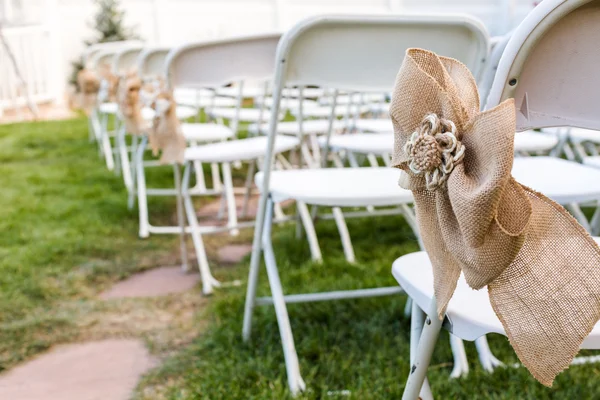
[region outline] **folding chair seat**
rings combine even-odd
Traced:
[[[389,117],[387,118],[371,118],[373,119],[365,118],[359,118],[352,122],[353,125],[356,130],[362,132],[387,132],[392,133],[393,129],[392,123]]]
[[[302,89],[302,97],[309,99],[318,99],[328,94],[328,90],[324,88],[314,87],[306,87]],[[285,88],[282,92],[282,96],[287,97],[300,97],[300,90],[297,88]]]
[[[327,168],[325,169],[303,169],[287,171],[272,171],[270,179],[270,197],[276,203],[291,199],[313,205],[333,207],[362,207],[366,205],[379,206],[396,206],[402,204],[411,204],[413,200],[411,192],[389,184],[390,180],[393,182],[397,181],[400,175],[398,170],[387,168]],[[257,186],[262,187],[264,179],[264,173],[258,172],[255,178]]]
[[[116,115],[118,112],[118,104],[115,102],[106,102],[99,105],[99,111],[104,114],[111,114]]]
[[[597,106],[599,99],[600,79],[596,79],[598,30],[600,2],[587,0],[545,0],[533,9],[512,34],[499,63],[486,105],[488,110],[509,98],[514,98],[517,131],[556,126],[574,126],[590,129],[600,129]],[[403,399],[431,398],[427,385],[424,386],[427,370],[442,322],[438,320],[431,276],[429,261],[423,253],[403,256],[393,266],[394,275],[405,289],[415,296],[413,311],[413,328],[411,332],[411,368]],[[573,204],[600,199],[600,191],[596,183],[600,177],[591,168],[568,161],[543,157],[515,158],[512,172],[516,180],[543,193],[556,202]],[[469,340],[488,332],[505,333],[490,307],[485,291],[473,292],[460,282],[447,313],[453,325],[445,324],[455,334]],[[582,348],[600,348],[600,330],[598,324],[583,343]],[[430,317],[424,325],[425,313]],[[422,276],[413,274],[417,269]],[[585,224],[580,218],[575,211],[575,216]]]
[[[236,119],[241,122],[250,122],[254,123],[266,121],[270,118],[270,112],[268,109],[250,108],[243,108],[237,109],[233,107],[227,108],[216,107],[209,110],[208,114],[211,118],[218,119],[232,120]]]
[[[277,135],[279,122],[276,118],[282,91],[285,86],[315,86],[346,91],[350,93],[385,93],[394,80],[406,48],[414,46],[432,47],[450,56],[458,57],[478,73],[488,52],[487,34],[481,23],[466,16],[430,17],[421,16],[363,17],[322,16],[302,21],[282,37],[275,60],[276,70],[273,87],[274,105],[270,123],[268,150],[265,155],[263,171],[256,179],[261,192],[261,199],[255,225],[254,242],[249,274],[243,329],[243,338],[248,341],[251,331],[252,315],[255,305],[274,305],[283,346],[289,387],[293,395],[306,388],[302,378],[286,306],[287,302],[304,302],[389,295],[400,293],[396,288],[377,288],[349,291],[284,295],[271,241],[274,204],[281,199],[295,199],[302,222],[312,219],[306,205],[332,207],[342,240],[349,235],[344,228],[341,207],[364,207],[372,205],[395,205],[406,216],[409,223],[414,222],[411,211],[406,204],[408,194],[396,186],[397,171],[381,168],[328,169],[271,171],[274,156],[271,150],[283,136]],[[263,253],[271,292],[271,297],[256,298],[259,261]],[[304,223],[314,259],[317,248],[311,241],[314,234],[310,224]],[[323,107],[328,111],[321,116],[331,117],[331,107]]]
[[[235,135],[233,131],[225,125],[214,123],[182,123],[181,126],[183,134],[187,141],[199,143],[208,142],[218,142],[233,138]]]
[[[282,103],[280,109],[285,110],[298,110],[301,102],[304,109],[308,109],[314,107],[318,107],[319,103],[317,101],[308,99],[303,96],[303,99],[296,98],[292,97],[288,97],[282,100]],[[273,106],[273,97],[264,97],[260,96],[254,99],[255,103],[260,106],[265,106],[269,108]]]
[[[506,335],[504,328],[495,313],[490,303],[487,287],[477,290],[470,288],[466,282],[462,274],[446,312],[446,325],[451,333],[463,340],[473,341],[482,336],[491,333]],[[432,267],[428,256],[426,252],[421,251],[405,255],[397,259],[392,265],[392,274],[402,288],[413,300],[421,310],[429,310],[431,301],[434,296]],[[582,349],[600,349],[600,323],[597,323],[592,331],[582,344]],[[600,238],[594,238],[596,242],[600,242]]]
[[[315,134],[319,135],[328,133],[330,126],[330,121],[323,119],[319,119],[315,120],[306,120],[302,121],[302,134]],[[278,128],[278,134],[296,136],[300,134],[300,125],[298,121],[284,121],[278,123],[277,130]],[[268,134],[269,124],[265,122],[261,124],[252,124],[248,126],[248,132],[254,135],[261,134],[266,135]],[[332,129],[336,131],[345,128],[347,124],[343,121],[337,120],[333,120]]]
[[[378,166],[377,157],[383,157],[384,165],[389,166],[391,160],[390,156],[394,141],[394,135],[391,132],[387,133],[356,133],[332,135],[329,140],[329,148],[333,154],[332,155],[337,166],[342,166],[343,163],[338,153],[343,152],[348,159],[351,167],[359,167],[355,154],[366,154],[372,167]],[[327,141],[325,137],[320,137],[319,141],[322,147],[326,147]]]
[[[544,153],[549,152],[555,148],[559,143],[559,138],[555,135],[543,132],[537,132],[529,129],[528,131],[520,132],[515,136],[515,153]]]
[[[365,105],[367,104],[384,102],[386,99],[386,95],[382,93],[354,93],[352,94],[339,94],[335,100],[336,104],[342,105],[347,104],[356,104]],[[319,99],[319,103],[323,105],[329,105],[333,103],[333,96],[323,96]]]
[[[318,106],[308,107],[302,111],[303,118],[327,118],[332,114],[337,117],[351,117],[355,115],[359,115],[364,114],[370,111],[369,105],[342,104],[336,106],[333,111],[331,106]],[[299,110],[295,108],[289,111],[296,117],[300,116]]]
[[[186,149],[185,156],[186,160],[194,161],[196,160],[209,163],[216,162],[224,163],[229,162],[255,160],[264,156],[265,149],[268,139],[263,136],[251,138],[213,143],[200,146],[193,146]],[[299,145],[299,139],[285,136],[279,139],[275,146],[276,154],[290,150]]]
[[[252,85],[243,85],[241,88],[237,85],[233,85],[228,87],[220,87],[216,89],[216,93],[220,96],[224,96],[234,98],[240,97],[244,99],[252,99],[261,96],[265,95],[265,88],[260,86]]]
[[[596,130],[576,128],[569,128],[568,133],[569,138],[574,141],[579,142],[589,142],[593,143],[600,144],[600,132]]]

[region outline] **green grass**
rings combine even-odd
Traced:
[[[68,121],[0,126],[0,325],[0,370],[58,343],[75,339],[79,333],[76,317],[90,310],[121,312],[120,305],[99,302],[93,298],[103,288],[137,270],[157,266],[177,252],[177,238],[159,236],[144,240],[137,239],[137,213],[126,209],[126,197],[121,178],[108,172],[87,138],[87,125],[83,119]],[[289,310],[302,372],[309,389],[298,398],[399,399],[408,371],[409,322],[403,315],[405,295],[384,298],[290,305]],[[256,309],[251,342],[247,344],[240,339],[245,287],[219,289],[209,300],[205,309],[198,306],[197,324],[206,328],[192,340],[163,352],[164,364],[146,376],[135,395],[141,399],[290,399],[276,318],[271,306]],[[286,293],[396,285],[390,273],[392,260],[419,247],[401,216],[351,220],[349,226],[359,261],[354,265],[346,264],[333,222],[318,222],[317,230],[325,258],[323,265],[311,263],[306,241],[295,237],[293,224],[276,228],[273,240]],[[448,380],[452,364],[447,335],[443,333],[435,352],[429,375],[432,388],[439,399],[600,399],[600,367],[596,365],[575,366],[559,376],[553,390],[541,386],[522,368],[501,368],[489,375],[480,369],[473,344],[467,344],[471,372],[467,378]],[[185,298],[171,298],[154,303],[129,301],[124,305],[132,315],[137,307],[150,319],[152,307],[162,304],[161,312],[177,309],[179,301],[193,306],[188,292]],[[495,354],[509,365],[518,361],[505,337],[492,335],[489,342]],[[235,267],[215,266],[214,273],[220,280],[246,279],[247,261]],[[164,199],[153,202],[153,216],[163,223],[173,218],[173,200]],[[170,170],[153,175],[153,182],[169,183]],[[265,271],[261,270],[260,295],[269,294]],[[79,313],[70,311],[80,305]]]
[[[71,121],[0,125],[0,370],[44,349],[58,341],[66,340],[76,333],[71,318],[53,312],[63,301],[89,298],[112,282],[137,270],[154,266],[153,257],[167,254],[173,246],[172,238],[141,240],[137,239],[137,213],[126,208],[126,196],[121,178],[107,171],[94,146],[87,140],[87,123],[84,118]],[[159,217],[170,214],[170,203],[166,200],[155,203]],[[157,179],[167,180],[166,176]]]
[[[290,305],[289,311],[303,376],[309,390],[297,398],[397,399],[401,397],[409,366],[409,320],[402,315],[406,297],[402,295],[395,297]],[[146,385],[150,386],[171,377],[178,377],[176,385],[171,386],[166,399],[274,399],[289,398],[282,349],[274,311],[271,307],[258,308],[255,314],[251,344],[242,343],[241,337],[244,288],[219,290],[205,314],[210,321],[208,330],[188,348],[166,362],[163,367],[147,378]],[[391,264],[398,256],[419,249],[410,230],[401,217],[351,220],[349,226],[359,261],[355,266],[345,263],[334,223],[318,223],[318,233],[326,261],[321,265],[310,262],[308,246],[304,240],[296,240],[292,226],[281,228],[275,233],[274,244],[283,285],[287,294],[330,289],[352,289],[396,284],[390,273]],[[484,372],[478,363],[476,350],[472,343],[466,343],[470,372],[466,378],[449,380],[452,362],[447,333],[443,332],[435,352],[429,374],[432,389],[439,399],[585,399],[600,398],[600,365],[574,366],[557,378],[552,390],[536,382],[525,368],[499,368],[492,374]],[[494,353],[507,364],[519,362],[506,338],[499,335],[490,335],[489,340]],[[243,263],[237,270],[219,271],[222,278],[243,278],[247,272],[247,264]],[[263,268],[260,290],[262,296],[269,293],[266,274]],[[342,390],[348,390],[350,395],[343,395]]]

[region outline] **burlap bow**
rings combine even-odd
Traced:
[[[435,293],[439,318],[443,316],[461,273],[472,288],[479,289],[487,285],[492,306],[503,325],[511,343],[521,361],[541,383],[550,386],[558,373],[568,367],[583,341],[600,317],[600,250],[594,240],[562,207],[543,195],[519,184],[511,175],[515,129],[515,112],[512,98],[488,111],[481,112],[476,84],[469,70],[460,62],[418,49],[409,49],[396,80],[390,111],[395,131],[395,146],[393,165],[403,170],[399,185],[413,191],[417,217],[423,241],[433,267]]]
[[[77,82],[81,98],[80,103],[81,103],[81,107],[87,115],[90,115],[93,108],[96,104],[98,93],[100,89],[100,80],[96,72],[90,69],[84,68],[77,73]]]
[[[142,81],[134,70],[121,78],[118,87],[118,96],[119,106],[127,132],[131,134],[138,135],[144,133],[147,127],[142,115],[142,105],[140,99],[140,92],[142,88]]]
[[[183,134],[180,123],[176,114],[176,104],[171,93],[163,91],[157,94],[153,100],[152,107],[155,111],[155,115],[151,129],[149,131],[149,143],[155,157],[161,150],[161,156],[160,160],[161,164],[178,163],[182,164],[184,161],[185,150],[187,146],[186,140]]]

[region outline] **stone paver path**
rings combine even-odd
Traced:
[[[252,244],[233,244],[221,247],[218,251],[218,259],[221,264],[237,264],[252,251]]]
[[[117,283],[111,288],[100,294],[100,298],[105,299],[140,297],[151,297],[160,296],[187,291],[195,286],[199,280],[199,274],[195,273],[184,273],[180,266],[175,267],[164,267],[153,269],[134,275],[127,279]]]
[[[14,400],[128,400],[141,375],[158,364],[152,358],[141,340],[125,339],[112,339],[103,341],[57,346],[47,353],[16,367],[0,377],[0,399]]]

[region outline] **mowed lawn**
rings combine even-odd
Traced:
[[[126,197],[121,178],[106,170],[95,146],[87,141],[87,122],[82,118],[76,120],[0,126],[0,359],[0,369],[7,369],[56,343],[70,341],[77,336],[77,327],[64,304],[77,304],[94,298],[104,287],[136,271],[161,265],[177,255],[177,238],[165,236],[137,239],[137,210],[127,211]],[[403,314],[406,296],[384,298],[290,305],[289,310],[302,372],[309,389],[297,398],[318,399],[400,399],[409,366],[409,321]],[[245,291],[244,286],[219,289],[209,300],[206,308],[198,309],[198,319],[205,327],[197,337],[165,355],[163,364],[145,377],[134,396],[139,399],[290,399],[276,318],[271,306],[256,309],[251,343],[241,342],[241,328]],[[286,293],[396,285],[389,271],[394,258],[419,249],[410,228],[400,216],[349,220],[358,262],[352,266],[345,262],[334,223],[318,221],[317,229],[325,259],[323,264],[311,263],[306,240],[296,238],[293,224],[276,228],[273,238],[282,280]],[[534,381],[525,368],[498,368],[492,375],[480,369],[474,345],[466,343],[471,368],[468,377],[452,380],[448,377],[453,362],[445,332],[438,343],[429,375],[432,388],[438,399],[600,399],[600,364],[574,366],[559,376],[551,390]],[[510,366],[518,361],[505,337],[493,335],[488,339],[495,355]],[[214,274],[223,281],[247,278],[247,260],[233,267],[215,265]],[[160,222],[173,221],[174,204],[171,199],[153,200],[153,215]],[[261,270],[260,293],[269,294],[265,270]],[[169,184],[169,169],[155,177],[160,183]]]
[[[111,283],[141,269],[155,266],[153,260],[162,255],[166,256],[174,244],[170,238],[142,240],[137,239],[137,215],[135,210],[128,212],[122,179],[106,169],[96,150],[96,146],[88,141],[86,120],[82,118],[68,121],[0,125],[0,371],[22,359],[44,350],[53,343],[67,340],[76,333],[68,313],[59,312],[62,302],[90,298]],[[159,210],[170,210],[169,203],[155,203]]]

